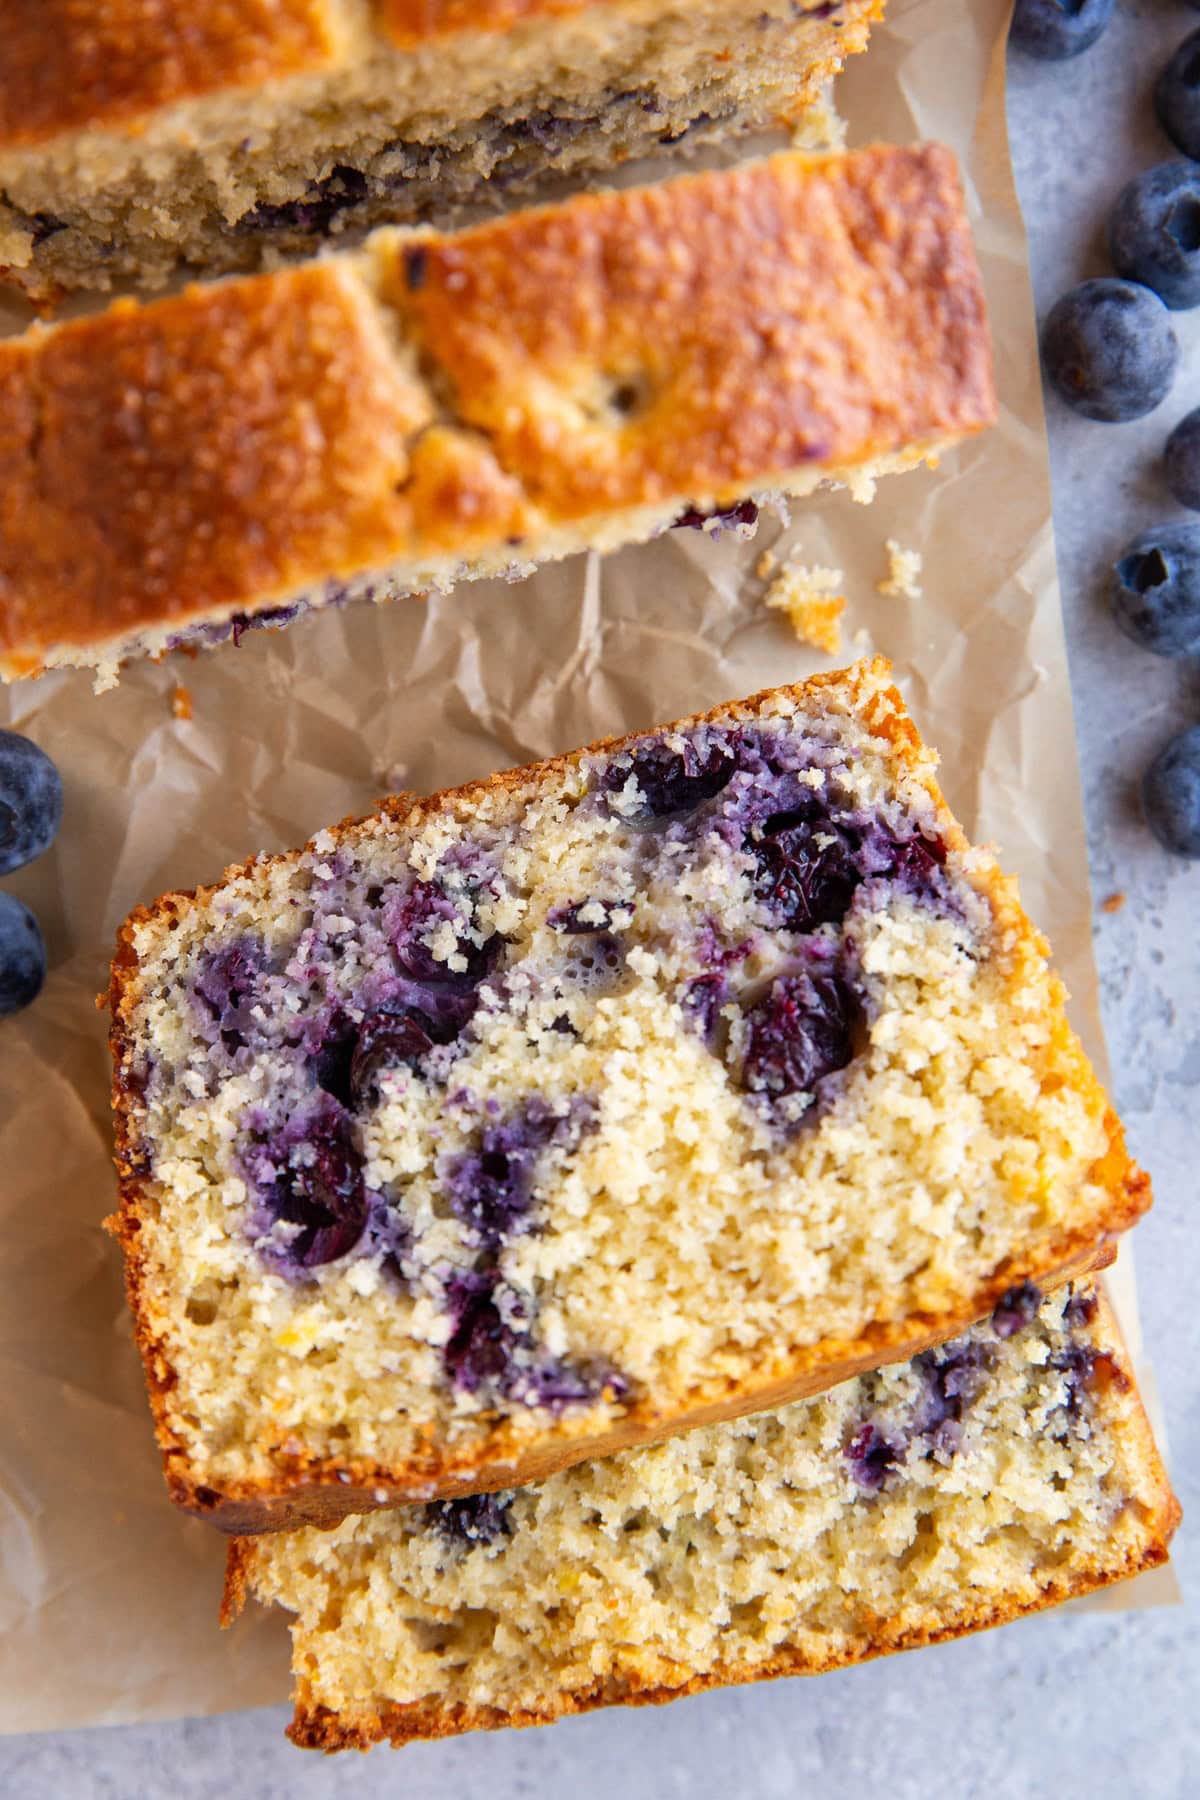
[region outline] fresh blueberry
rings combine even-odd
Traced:
[[[1154,105],[1160,124],[1173,143],[1189,157],[1200,158],[1200,31],[1196,31],[1183,41],[1159,74],[1154,89]]]
[[[1180,656],[1200,650],[1200,522],[1184,521],[1162,525],[1142,532],[1131,541],[1114,567],[1114,610],[1119,625],[1134,641],[1157,655]]]
[[[30,910],[12,895],[0,892],[0,1017],[16,1013],[32,1002],[41,990],[46,975],[46,950],[40,929]]]
[[[32,740],[7,730],[0,730],[0,875],[11,873],[47,851],[54,838],[61,822],[63,798],[61,779],[54,763]]]
[[[1142,783],[1142,803],[1148,825],[1158,840],[1170,851],[1189,858],[1200,858],[1200,725],[1184,731],[1171,740],[1150,766]]]
[[[1132,420],[1152,411],[1166,396],[1176,373],[1180,352],[1165,305],[1150,289],[1127,281],[1106,278],[1085,281],[1062,296],[1049,313],[1042,331],[1042,353],[1047,375],[1064,401],[1083,416],[1108,423]]]
[[[1017,0],[1010,31],[1010,42],[1019,50],[1031,56],[1047,60],[1064,60],[1078,55],[1095,43],[1108,24],[1114,9],[1114,0]]]
[[[1164,452],[1164,476],[1173,498],[1181,505],[1200,512],[1200,407],[1185,416],[1170,434]]]
[[[1108,240],[1110,256],[1117,274],[1153,289],[1171,310],[1184,310],[1200,305],[1200,170],[1191,162],[1179,160],[1163,163],[1142,173],[1126,186],[1119,197],[1109,223]]]

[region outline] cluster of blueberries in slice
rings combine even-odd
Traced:
[[[906,1461],[915,1454],[947,1462],[962,1448],[965,1415],[980,1394],[996,1359],[996,1345],[983,1337],[965,1337],[919,1354],[910,1365],[920,1378],[920,1390],[908,1418],[899,1424],[892,1416],[885,1422],[867,1412],[858,1420],[842,1452],[858,1489],[865,1495],[877,1494],[899,1479]],[[1062,1396],[1051,1428],[1054,1436],[1064,1437],[1079,1418],[1099,1357],[1088,1343],[1070,1343],[1050,1356],[1048,1368],[1061,1379]],[[1014,1336],[1034,1322],[1042,1297],[1035,1284],[1027,1281],[1007,1291],[991,1317],[991,1332],[998,1341]],[[1068,1331],[1085,1327],[1094,1318],[1097,1302],[1093,1293],[1073,1292],[1064,1309],[1063,1324]]]
[[[472,838],[448,848],[432,880],[405,872],[368,886],[347,853],[333,851],[317,873],[303,929],[282,949],[245,934],[206,954],[190,980],[191,1016],[214,1082],[270,1067],[269,1094],[245,1108],[237,1153],[252,1199],[249,1230],[270,1267],[298,1278],[361,1249],[377,1253],[390,1277],[403,1284],[422,1259],[401,1204],[370,1185],[362,1147],[362,1122],[389,1094],[389,1076],[405,1069],[474,1122],[466,1148],[442,1155],[435,1168],[439,1212],[458,1222],[465,1259],[438,1275],[449,1330],[442,1357],[447,1380],[460,1391],[551,1408],[626,1391],[621,1375],[608,1366],[553,1356],[538,1343],[535,1302],[503,1275],[505,1246],[539,1226],[538,1188],[549,1158],[560,1168],[599,1122],[593,1097],[551,1098],[532,1090],[507,1106],[476,1101],[452,1076],[480,1010],[518,1005],[532,982],[510,979],[522,952],[478,924],[480,900],[501,890],[495,856]],[[742,900],[723,924],[701,919],[691,931],[688,971],[673,996],[692,1031],[724,1065],[748,1104],[785,1136],[818,1115],[819,1106],[783,1114],[779,1103],[797,1094],[822,1099],[822,1082],[853,1061],[865,1007],[848,919],[863,890],[872,906],[903,893],[951,916],[957,906],[941,840],[900,814],[898,824],[834,798],[844,753],[788,729],[701,727],[649,737],[596,764],[581,816],[618,817],[627,828],[623,866],[639,887],[652,881],[663,857],[724,860]],[[529,963],[534,989],[548,981],[580,1020],[579,1002],[620,986],[638,904],[600,891],[554,905],[545,920],[558,943],[549,965]],[[766,942],[774,975],[739,989],[739,967]],[[579,1029],[565,1010],[554,1026],[569,1034]]]
[[[701,729],[682,741],[677,736],[649,740],[613,761],[603,783],[624,816],[680,840],[701,835],[706,844],[748,863],[751,889],[772,939],[787,965],[762,991],[737,997],[733,976],[755,946],[752,931],[737,942],[708,923],[698,937],[697,957],[704,965],[677,996],[686,1016],[714,1052],[725,1056],[736,1084],[767,1107],[788,1096],[809,1093],[820,1099],[822,1082],[852,1062],[863,1008],[851,942],[839,935],[860,889],[877,882],[945,914],[957,910],[941,838],[910,823],[898,830],[867,810],[839,804],[826,789],[809,783],[816,748],[801,738],[749,728]],[[731,1001],[736,1011],[736,1028],[728,1030]]]
[[[478,942],[471,929],[472,896],[490,881],[485,874],[456,899],[435,882],[417,880],[395,890],[371,889],[359,939],[368,941],[371,975],[353,996],[330,995],[323,949],[316,940],[301,943],[282,970],[274,967],[262,942],[244,937],[209,956],[192,983],[193,1012],[200,1030],[234,1073],[246,1069],[266,1049],[283,1055],[287,1071],[273,1106],[252,1105],[244,1116],[240,1164],[254,1200],[249,1230],[267,1261],[280,1272],[300,1276],[365,1246],[381,1251],[390,1277],[402,1283],[410,1236],[400,1211],[368,1184],[358,1133],[359,1118],[377,1104],[385,1072],[405,1066],[425,1080],[444,1086],[502,947],[495,936]],[[539,1346],[530,1301],[505,1282],[497,1263],[501,1248],[531,1224],[538,1159],[552,1146],[569,1155],[595,1123],[595,1106],[583,1096],[561,1111],[533,1093],[507,1115],[487,1115],[474,1148],[444,1157],[436,1171],[449,1214],[459,1221],[475,1264],[447,1274],[442,1292],[452,1328],[443,1352],[444,1369],[454,1387],[553,1409],[624,1389],[620,1375],[597,1362],[575,1363]],[[308,1013],[279,1005],[281,983],[294,994],[301,979],[320,997]],[[429,936],[448,924],[457,949],[447,961],[432,955]],[[340,887],[330,903],[344,912],[351,902]],[[289,1022],[289,1036],[279,1039],[280,1019]]]

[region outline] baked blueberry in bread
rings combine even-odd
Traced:
[[[692,145],[778,122],[801,125],[848,54],[864,49],[880,0],[316,0],[6,0],[0,11],[0,272],[43,304],[75,288],[105,289],[130,280],[158,286],[175,272],[249,269],[282,253],[303,252],[368,226],[496,205],[603,172],[664,145]]]
[[[304,1529],[231,1546],[227,1610],[248,1593],[293,1613],[294,1742],[327,1751],[541,1722],[608,1704],[664,1702],[700,1689],[788,1674],[816,1673],[1001,1623],[1161,1563],[1180,1514],[1152,1440],[1109,1310],[1087,1283],[1032,1303],[1021,1324],[996,1319],[914,1359],[850,1380],[819,1397],[558,1473],[540,1486],[352,1518],[330,1533]]]
[[[952,157],[932,146],[872,149],[816,161],[791,152],[733,170],[577,199],[447,236],[380,231],[361,250],[270,274],[206,285],[144,306],[119,301],[106,312],[0,342],[0,674],[15,677],[57,666],[94,666],[109,681],[124,658],[285,622],[305,607],[447,586],[464,577],[521,573],[544,559],[646,539],[676,522],[734,508],[745,518],[770,493],[804,494],[831,480],[869,494],[872,475],[913,465],[992,422],[995,406],[984,301]]]
[[[111,993],[121,1207],[116,1225],[170,1489],[179,1502],[235,1532],[335,1519],[344,1511],[514,1486],[580,1459],[804,1395],[958,1332],[1026,1279],[1045,1285],[1098,1260],[1150,1198],[1067,1019],[1045,947],[989,853],[969,845],[938,792],[933,767],[880,661],[423,800],[403,796],[288,855],[255,859],[198,893],[168,895],[122,928]]]

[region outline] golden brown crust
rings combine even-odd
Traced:
[[[418,265],[396,253],[390,290],[408,325],[451,388],[460,418],[481,430],[536,504],[558,520],[584,518],[601,509],[761,481],[764,472],[861,461],[931,438],[954,438],[991,417],[994,400],[984,301],[953,156],[939,145],[909,149],[875,148],[813,167],[796,156],[622,194],[582,196],[569,207],[520,215],[424,246]],[[575,453],[561,454],[566,432]]]
[[[582,11],[597,0],[375,0],[379,27],[397,47],[410,48],[427,41],[469,30],[501,32],[540,18],[564,16]]]
[[[63,133],[91,126],[120,127],[171,103],[231,87],[243,87],[320,67],[332,50],[329,0],[205,0],[202,5],[180,4],[180,0],[5,0],[0,9],[0,149],[46,142]]]
[[[500,33],[540,19],[569,16],[586,10],[620,3],[620,0],[374,0],[378,27],[396,47],[406,49],[453,34],[469,31]],[[822,0],[802,0],[797,10],[815,11]]]
[[[363,251],[285,272],[201,287],[144,307],[122,301],[104,313],[0,343],[0,674],[33,674],[64,651],[105,659],[150,632],[269,608],[393,565],[402,586],[414,570],[476,557],[538,554],[538,535],[614,526],[634,507],[731,501],[803,469],[851,469],[887,454],[943,445],[990,423],[995,407],[983,297],[951,156],[935,147],[869,150],[817,163],[790,153],[734,170],[578,200],[447,237],[380,232]],[[635,395],[631,415],[613,414],[603,396]]]
[[[171,1495],[179,1504],[232,1534],[336,1523],[347,1514],[412,1499],[450,1496],[528,1483],[581,1460],[650,1442],[702,1424],[770,1408],[819,1392],[873,1366],[907,1359],[929,1345],[956,1334],[992,1310],[1006,1289],[1027,1279],[1048,1288],[1113,1261],[1112,1238],[1130,1227],[1152,1202],[1149,1178],[1128,1157],[1120,1121],[1107,1111],[1108,1149],[1088,1178],[1109,1197],[1101,1225],[1064,1231],[1035,1253],[1009,1259],[953,1314],[913,1314],[900,1321],[874,1323],[857,1340],[829,1340],[804,1347],[783,1344],[752,1386],[717,1380],[692,1393],[686,1407],[665,1415],[648,1400],[632,1402],[617,1425],[599,1435],[561,1423],[553,1438],[531,1450],[509,1422],[455,1451],[430,1437],[423,1454],[399,1469],[371,1462],[280,1456],[272,1479],[230,1484],[219,1493],[198,1480],[170,1424],[171,1364],[143,1300],[142,1206],[143,1174],[134,1118],[137,1096],[129,1082],[134,1046],[127,1027],[140,995],[134,932],[145,922],[204,904],[214,888],[164,895],[151,907],[139,907],[120,929],[109,994],[120,1210],[107,1224],[124,1251],[127,1292]],[[967,844],[933,777],[920,762],[921,741],[896,688],[881,685],[891,673],[885,659],[877,658],[850,669],[815,675],[805,682],[714,709],[693,721],[752,716],[775,692],[803,704],[839,703],[890,744],[902,771],[922,779],[938,809],[941,830],[956,849]],[[509,770],[427,798],[393,797],[373,819],[346,819],[330,834],[340,842],[382,818],[419,819],[446,807],[467,815],[482,793],[550,778],[590,754],[615,752],[641,734],[631,732],[520,770]],[[1099,1095],[1098,1083],[1064,1017],[1055,1022],[1041,1075],[1043,1082]],[[982,882],[1000,926],[1029,959],[1040,959],[1047,947],[1020,909],[1013,881],[995,875]],[[286,853],[227,869],[225,881],[293,857]],[[1019,956],[1013,981],[1021,981]]]
[[[188,616],[197,591],[210,606],[340,571],[388,553],[395,536],[396,488],[410,473],[406,440],[429,416],[424,394],[389,358],[362,295],[331,268],[305,267],[252,282],[195,290],[143,310],[129,301],[61,329],[0,345],[0,647],[11,652],[71,639],[82,641]]]

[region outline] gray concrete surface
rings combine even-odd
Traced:
[[[1093,1795],[1098,1800],[1170,1800],[1200,1792],[1200,1608],[1186,1605],[1149,1614],[1045,1617],[982,1638],[838,1675],[702,1697],[659,1711],[602,1714],[539,1731],[325,1761],[295,1753],[282,1738],[283,1710],[161,1725],[0,1741],[0,1795],[29,1800],[207,1800],[211,1796],[406,1796],[406,1800],[570,1794],[580,1800],[704,1794],[751,1800],[884,1794],[888,1800]],[[1172,509],[1154,466],[1168,428],[1200,399],[1200,313],[1178,321],[1189,354],[1176,392],[1150,420],[1120,429],[1086,425],[1051,407],[1057,530],[1082,757],[1095,899],[1124,892],[1122,910],[1096,913],[1097,947],[1117,1097],[1137,1155],[1154,1171],[1159,1204],[1137,1237],[1145,1328],[1170,1426],[1174,1476],[1185,1507],[1200,1521],[1200,1309],[1195,1301],[1200,1252],[1196,1163],[1200,1149],[1200,866],[1177,863],[1153,846],[1138,818],[1135,783],[1148,758],[1173,730],[1200,719],[1200,667],[1152,660],[1118,637],[1104,607],[1103,572],[1127,536]],[[1148,95],[1155,70],[1200,17],[1173,0],[1123,0],[1107,38],[1074,65],[1012,64],[1010,114],[1021,193],[1030,226],[1040,311],[1077,278],[1104,272],[1102,219],[1128,176],[1171,153],[1154,126]],[[1176,1559],[1186,1597],[1200,1586],[1196,1533],[1184,1527]]]

